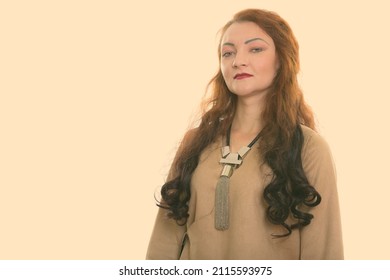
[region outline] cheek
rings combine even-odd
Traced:
[[[278,68],[278,65],[276,61],[274,60],[270,60],[262,64],[259,64],[257,70],[258,68],[258,71],[263,73],[266,74],[266,73],[272,76],[275,76],[277,72]]]
[[[220,66],[220,67],[222,75],[226,82],[226,78],[228,77],[229,73],[228,69],[222,62]]]

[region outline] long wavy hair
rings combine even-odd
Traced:
[[[238,22],[253,22],[265,31],[274,41],[280,65],[265,101],[265,108],[261,115],[265,124],[259,140],[261,164],[267,164],[272,171],[272,178],[264,190],[263,197],[267,204],[267,218],[271,223],[283,226],[286,230],[285,234],[275,235],[281,237],[290,235],[293,229],[308,225],[313,217],[309,212],[303,212],[304,206],[314,207],[320,203],[321,197],[314,187],[309,184],[303,169],[301,159],[301,152],[304,139],[302,134],[301,125],[315,129],[313,114],[305,102],[297,80],[297,75],[299,71],[299,49],[297,41],[288,23],[275,13],[269,11],[254,9],[248,9],[237,13],[221,30],[218,52],[219,60],[221,60],[221,43],[223,35],[232,24]],[[203,104],[203,108],[199,126],[191,131],[183,140],[172,165],[170,178],[162,187],[161,191],[162,201],[157,205],[168,210],[168,216],[173,219],[180,225],[184,225],[189,217],[188,210],[188,203],[191,197],[190,184],[192,175],[198,164],[201,152],[221,135],[225,135],[233,120],[237,102],[237,96],[230,92],[219,69],[208,85],[209,98]],[[294,223],[287,223],[288,217],[293,217]]]

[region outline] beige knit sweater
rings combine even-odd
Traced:
[[[322,200],[319,205],[309,210],[314,216],[310,224],[300,230],[294,230],[290,236],[282,238],[274,238],[271,234],[285,233],[285,229],[280,226],[273,225],[266,218],[266,204],[262,196],[264,188],[270,181],[270,170],[265,167],[260,167],[259,162],[258,144],[254,145],[252,149],[245,157],[242,165],[234,171],[230,179],[229,195],[230,211],[230,228],[225,231],[217,231],[214,226],[214,203],[215,187],[222,169],[220,164],[222,140],[218,141],[206,149],[201,155],[199,163],[193,175],[191,185],[191,198],[189,204],[189,218],[185,226],[179,226],[171,219],[166,218],[166,210],[160,209],[157,216],[147,252],[146,259],[301,259],[343,259],[343,249],[339,206],[336,183],[336,176],[331,153],[327,144],[321,136],[309,128],[302,126],[303,133],[305,138],[302,153],[302,159],[303,167],[310,184],[320,193]],[[181,244],[186,233],[187,236],[184,248],[180,256]]]

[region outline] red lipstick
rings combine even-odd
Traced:
[[[246,73],[239,73],[235,75],[234,78],[235,79],[239,80],[247,78],[254,76],[253,75]]]

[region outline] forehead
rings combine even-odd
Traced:
[[[221,43],[222,45],[227,42],[235,44],[242,43],[249,39],[256,38],[260,38],[266,40],[268,43],[273,44],[272,38],[261,28],[256,24],[252,22],[235,22],[227,28],[225,32],[222,37]]]

